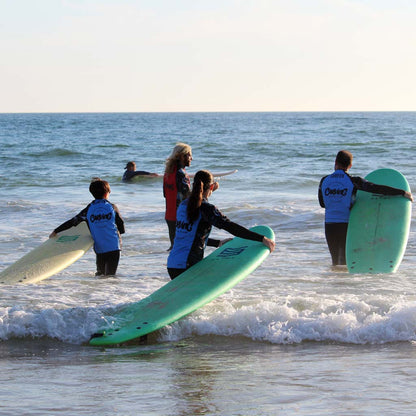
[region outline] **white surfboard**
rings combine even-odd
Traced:
[[[239,171],[236,169],[234,170],[225,172],[215,173],[216,172],[212,173],[212,174],[214,178],[218,178],[230,175],[235,173]]]
[[[153,180],[157,180],[161,178],[163,178],[164,174],[158,174],[158,176],[142,175],[137,175],[131,178],[130,180],[121,182],[129,184],[133,183],[142,182],[147,182],[153,179]],[[211,172],[214,178],[219,178],[233,174],[239,171],[236,169],[234,170],[222,172]],[[189,178],[194,178],[196,173],[188,173],[187,171]]]
[[[35,283],[47,278],[61,271],[73,263],[85,254],[93,246],[93,241],[86,223],[82,222],[78,225],[60,233],[55,237],[49,239],[39,246],[8,267],[0,273],[0,284],[31,283]]]
[[[230,175],[235,173],[239,171],[236,168],[235,170],[223,172],[211,172],[214,178],[218,178]],[[195,175],[195,173],[190,173],[192,174],[188,174],[190,178],[193,178]]]

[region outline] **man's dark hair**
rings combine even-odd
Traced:
[[[340,151],[339,151],[336,157],[335,163],[338,164],[339,167],[346,169],[352,164],[353,157],[352,153],[346,150],[342,150]]]

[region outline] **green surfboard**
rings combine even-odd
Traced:
[[[406,247],[409,233],[411,217],[411,201],[401,196],[386,196],[362,191],[358,191],[356,201],[351,211],[346,244],[346,260],[349,273],[391,273],[397,270],[402,260]],[[391,169],[378,169],[366,176],[367,180],[377,184],[386,185],[410,191],[409,185],[405,177],[398,171]]]
[[[108,345],[124,343],[150,333],[178,320],[211,301],[234,286],[257,268],[269,254],[269,249],[260,242],[235,238],[219,248],[182,274],[142,300],[128,305],[115,315],[115,323],[110,328],[106,328],[93,335],[90,340],[90,345]],[[267,226],[257,226],[250,229],[274,240],[274,232]]]

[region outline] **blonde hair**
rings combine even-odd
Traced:
[[[191,146],[188,145],[184,143],[177,143],[172,152],[170,156],[166,159],[166,163],[165,172],[166,173],[168,174],[173,172],[178,163],[182,156],[192,152]]]

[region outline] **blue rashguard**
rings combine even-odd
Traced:
[[[213,226],[225,230],[236,236],[260,242],[263,240],[263,236],[247,229],[231,221],[224,215],[213,205],[204,200],[201,205],[199,215],[196,221],[192,223],[188,219],[187,213],[188,199],[187,199],[179,205],[177,212],[176,233],[173,247],[169,255],[167,265],[168,269],[186,269],[203,259],[204,254],[204,250],[207,245],[218,247],[221,240],[208,239]]]
[[[331,174],[325,177],[321,181],[319,189],[319,202],[326,208],[325,215],[325,222],[330,223],[348,223],[350,211],[356,191],[350,176],[342,170],[337,170]]]
[[[94,243],[94,251],[98,254],[105,253],[113,251],[120,250],[120,239],[119,234],[125,233],[124,222],[119,213],[117,206],[104,199],[97,199],[92,202],[74,217],[57,227],[54,231],[58,233],[77,225],[83,221],[86,221],[90,230]]]
[[[353,177],[341,169],[335,170],[332,174],[322,178],[319,187],[318,196],[319,202],[321,207],[325,208],[325,223],[349,223],[350,210],[353,204],[357,190],[385,195],[404,195],[405,191],[403,190],[383,185],[378,185],[368,181],[360,177]]]
[[[115,217],[116,216],[115,211],[111,203],[104,199],[99,199],[93,201],[89,206],[87,213],[87,219],[91,234],[94,241],[94,248],[96,253],[104,253],[117,250],[120,250],[120,242]]]

